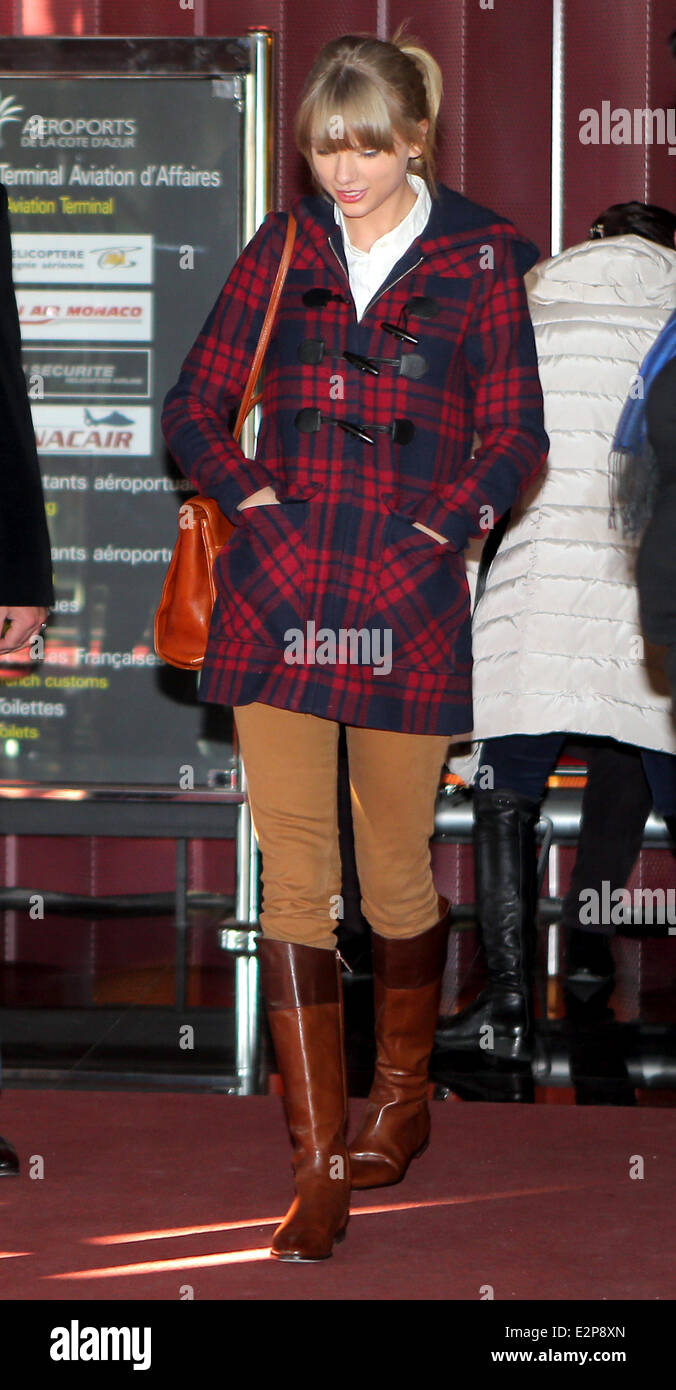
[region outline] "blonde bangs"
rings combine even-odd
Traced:
[[[308,92],[299,109],[296,124],[296,137],[298,148],[309,160],[313,146],[330,153],[347,148],[393,152],[396,135],[406,136],[401,127],[407,124],[371,76],[353,69],[325,74],[318,84]]]

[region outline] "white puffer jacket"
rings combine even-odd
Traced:
[[[633,378],[652,343],[676,305],[676,253],[634,235],[580,244],[535,267],[526,278],[536,338],[551,449],[546,471],[516,511],[489,572],[485,591],[477,606],[473,624],[475,740],[510,734],[534,734],[557,730],[610,737],[644,747],[676,752],[676,732],[660,649],[652,651],[642,643],[633,570],[635,547],[609,526],[609,451],[617,422]]]

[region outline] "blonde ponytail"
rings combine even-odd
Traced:
[[[434,191],[435,185],[435,166],[436,126],[443,93],[443,77],[441,68],[430,52],[414,37],[406,33],[407,21],[403,21],[397,29],[391,41],[396,48],[414,62],[423,79],[427,100],[429,126],[422,155],[417,159],[410,161],[414,171],[423,175]]]
[[[398,27],[391,41],[399,50],[414,61],[421,70],[427,94],[430,121],[435,124],[438,114],[443,93],[443,77],[441,68],[430,52],[412,36],[407,36],[405,31],[406,21]]]

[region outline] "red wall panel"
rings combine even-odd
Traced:
[[[9,885],[38,890],[42,888],[57,892],[75,891],[89,893],[92,873],[92,841],[87,838],[68,839],[57,836],[17,836],[5,841],[7,850],[4,867],[3,882]]]
[[[551,59],[551,7],[542,0],[520,0],[519,6],[496,3],[494,10],[482,9],[476,0],[458,0],[442,7],[433,0],[411,7],[406,0],[390,0],[390,33],[411,14],[409,29],[429,47],[442,67],[445,89],[440,118],[439,176],[443,181],[510,218],[548,255],[549,247]]]
[[[37,890],[102,895],[162,892],[172,892],[175,884],[175,844],[170,839],[148,839],[138,840],[103,837],[18,836],[4,839],[5,851],[0,883]],[[234,841],[192,841],[189,850],[188,878],[190,887],[217,893],[234,892],[235,876]]]
[[[566,246],[584,239],[592,219],[609,204],[635,199],[674,207],[675,158],[669,156],[666,147],[653,144],[580,143],[580,112],[586,108],[601,109],[602,100],[610,101],[610,109],[624,108],[628,110],[674,106],[676,91],[676,67],[666,40],[676,24],[673,0],[616,0],[611,8],[604,0],[568,0],[565,13],[565,205],[564,238]]]
[[[648,103],[651,108],[672,109],[676,107],[676,61],[671,52],[668,42],[669,35],[676,30],[676,3],[672,0],[653,0],[650,13],[648,53]],[[676,154],[670,154],[667,145],[653,145],[649,151],[649,196],[648,200],[676,210]]]
[[[97,25],[93,31],[103,36],[177,36],[188,37],[200,32],[197,24],[201,11],[199,0],[195,0],[196,9],[190,10],[181,9],[178,0],[97,0]]]

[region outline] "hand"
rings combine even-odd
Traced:
[[[44,607],[36,607],[5,605],[0,605],[0,635],[8,623],[6,632],[0,638],[0,654],[16,651],[28,645],[32,638],[40,631],[48,616],[48,609]]]
[[[243,510],[253,506],[279,504],[273,486],[266,486],[244,500],[238,505],[237,510]]]
[[[419,530],[431,537],[436,541],[443,545],[447,545],[448,543],[447,538],[425,526],[421,523],[415,522],[413,524],[414,528]]]

